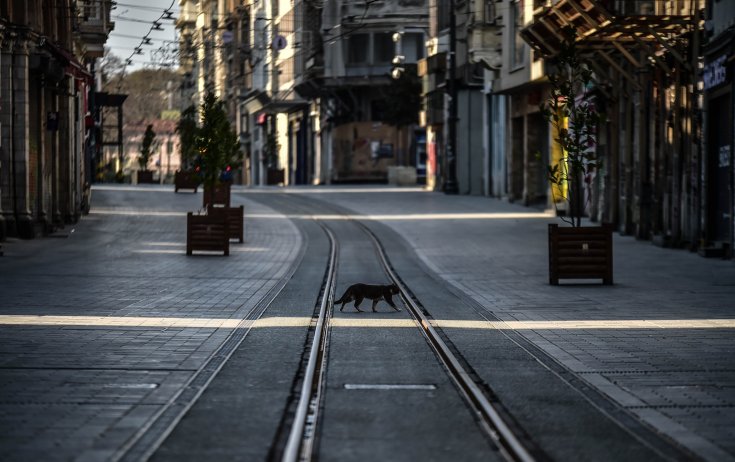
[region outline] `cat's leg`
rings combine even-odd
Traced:
[[[343,311],[343,309],[346,303],[350,302],[353,299],[351,295],[348,294],[348,292],[345,292],[341,298],[341,303],[340,311]]]
[[[373,299],[372,304],[372,311],[375,312],[376,312],[376,306],[380,299],[378,297],[377,299]]]
[[[401,311],[395,304],[393,301],[391,296],[387,296],[385,299],[385,300],[391,307],[397,311]]]
[[[354,305],[358,312],[362,312],[363,311],[359,309],[359,306],[362,302],[364,298],[365,297],[360,296],[355,299],[355,301]]]

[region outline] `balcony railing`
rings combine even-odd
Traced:
[[[107,34],[114,28],[114,23],[109,20],[110,2],[103,0],[83,0],[78,3],[77,10],[77,16],[79,28],[79,32],[84,36],[84,40],[90,43],[104,44],[107,38]],[[98,34],[99,37],[90,37]]]

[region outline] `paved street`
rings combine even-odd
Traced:
[[[232,203],[245,205],[246,243],[232,244],[230,257],[184,255],[185,212],[201,207],[201,194],[174,194],[171,187],[98,186],[93,192],[91,215],[47,239],[6,242],[0,262],[0,460],[136,460],[142,458],[200,460],[230,439],[240,439],[241,460],[263,460],[276,445],[265,428],[277,428],[309,324],[250,329],[269,320],[310,319],[326,248],[305,204],[319,211],[318,218],[339,230],[346,214],[370,226],[395,258],[394,267],[434,315],[434,320],[544,454],[554,460],[601,459],[592,448],[610,444],[606,460],[651,460],[649,452],[665,459],[698,457],[708,460],[735,460],[735,341],[735,265],[730,261],[705,259],[683,250],[662,249],[626,236],[615,235],[615,286],[586,283],[549,286],[545,225],[557,220],[543,212],[491,199],[381,187],[336,187],[235,190]],[[328,435],[366,424],[327,409],[322,459],[334,460],[341,443]],[[345,240],[345,266],[363,259],[359,241]],[[355,378],[354,371],[345,367],[342,379],[336,371],[328,391]],[[395,443],[387,436],[371,435],[376,454]],[[465,458],[484,447],[483,439],[471,439]],[[344,365],[356,359],[342,349],[333,356]],[[235,432],[236,419],[258,422]],[[507,358],[493,357],[492,344],[507,351]],[[339,330],[334,343],[356,341]],[[368,265],[348,277],[369,277]],[[217,420],[228,422],[223,427],[208,433]],[[406,352],[420,348],[404,338]],[[235,460],[224,452],[213,459]],[[353,451],[339,457],[358,460]],[[419,270],[441,282],[431,282]]]
[[[417,193],[383,194],[377,201],[375,195],[354,193],[329,193],[312,195],[387,224],[410,243],[425,264],[501,322],[501,329],[513,329],[563,366],[650,425],[710,461],[735,459],[735,341],[735,266],[732,262],[702,258],[686,251],[659,248],[629,237],[614,236],[615,287],[583,284],[557,287],[548,285],[546,223],[555,221],[528,209],[488,198]]]

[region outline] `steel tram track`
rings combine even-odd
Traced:
[[[260,319],[273,301],[284,289],[303,259],[305,250],[301,248],[298,254],[286,272],[251,309],[244,313],[240,321],[242,328],[235,328],[185,384],[166,403],[149,421],[145,424],[112,456],[111,461],[144,461],[149,460],[175,428],[188,411],[192,408],[232,355],[246,338],[252,327],[245,327],[248,322]]]
[[[489,436],[506,460],[527,462],[537,460],[515,434],[495,404],[489,399],[442,337],[439,329],[433,326],[422,305],[394,270],[379,239],[367,226],[356,220],[350,220],[358,225],[371,240],[386,275],[400,288],[400,295],[408,311],[466,403],[475,416],[480,427]],[[323,228],[330,241],[330,256],[319,301],[319,311],[311,344],[295,415],[281,459],[283,462],[310,461],[314,455],[314,444],[323,394],[325,372],[328,366],[328,342],[337,268],[338,243],[333,232],[318,218],[317,223]]]

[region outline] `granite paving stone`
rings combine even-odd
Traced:
[[[230,257],[211,255],[185,256],[185,211],[201,209],[201,194],[174,194],[172,187],[95,186],[91,213],[78,223],[61,230],[68,238],[7,242],[0,266],[0,460],[109,460],[171,400],[227,339],[233,329],[196,327],[154,327],[133,319],[236,319],[242,319],[285,274],[293,263],[302,239],[295,225],[275,212],[234,193],[234,205],[245,204],[246,243],[232,243]],[[67,320],[55,324],[9,323],[9,319],[23,316],[60,316]]]
[[[368,221],[390,216],[382,221],[405,239],[426,265],[457,291],[470,297],[489,314],[503,321],[547,322],[544,329],[521,329],[517,331],[555,360],[590,383],[645,422],[707,460],[735,460],[735,412],[735,345],[733,328],[686,328],[687,321],[714,320],[711,325],[735,319],[735,263],[731,260],[706,259],[686,250],[666,249],[618,233],[614,233],[615,283],[612,287],[586,282],[556,286],[548,285],[547,223],[559,222],[550,213],[490,198],[448,195],[411,188],[360,187],[331,187],[328,194],[314,194],[306,187],[293,192],[341,207]],[[683,321],[682,328],[635,328],[625,327],[626,320]],[[604,329],[567,329],[554,323],[578,320],[610,321],[612,327]],[[467,217],[448,220],[441,216],[452,213]]]

